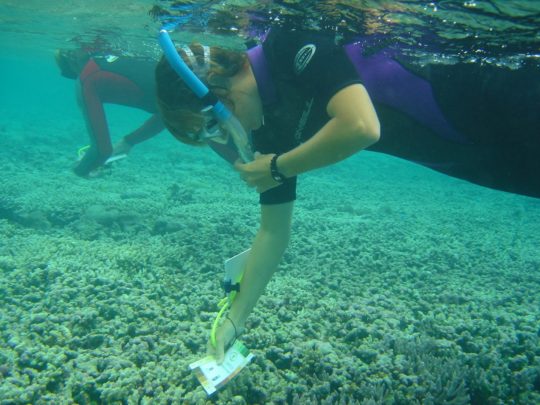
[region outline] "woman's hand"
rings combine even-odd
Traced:
[[[219,326],[216,332],[216,347],[213,346],[211,340],[208,341],[207,348],[207,353],[212,356],[216,359],[217,364],[223,363],[225,351],[233,344],[235,340],[242,331],[236,329],[231,320],[227,316]]]
[[[246,182],[248,186],[256,188],[257,192],[261,193],[279,185],[280,183],[274,180],[271,175],[270,164],[273,154],[267,154],[263,155],[256,151],[254,155],[255,158],[252,162],[244,163],[237,161],[234,166],[239,173],[242,180]]]
[[[130,151],[132,147],[125,139],[126,138],[121,138],[113,147],[113,149],[112,156],[116,156],[125,154],[125,155],[129,154]]]

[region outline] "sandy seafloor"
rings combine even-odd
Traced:
[[[407,162],[365,152],[335,167],[308,174],[300,180],[292,240],[281,267],[250,319],[243,340],[257,357],[236,379],[209,401],[186,366],[203,355],[219,297],[223,260],[247,248],[257,229],[258,207],[256,192],[246,188],[232,170],[206,150],[195,150],[177,143],[166,133],[136,148],[106,176],[90,180],[79,179],[70,172],[77,147],[85,143],[85,127],[70,98],[64,101],[66,108],[47,112],[47,101],[27,113],[16,105],[3,108],[0,132],[0,403],[207,404],[354,404],[531,404],[540,403],[540,200],[493,191],[443,176]],[[113,136],[121,135],[141,116],[122,109],[112,109]]]

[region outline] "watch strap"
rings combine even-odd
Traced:
[[[277,165],[277,160],[280,155],[281,154],[275,154],[272,158],[270,164],[270,170],[272,178],[276,181],[280,183],[283,183],[286,179],[286,177],[280,172],[279,171]]]

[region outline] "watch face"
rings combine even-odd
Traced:
[[[285,181],[285,177],[278,171],[277,164],[276,162],[279,155],[275,154],[271,161],[270,168],[271,175],[273,179],[277,182],[282,183]]]
[[[277,173],[275,174],[272,175],[272,176],[274,180],[280,183],[283,183],[285,180],[285,178],[279,174]]]

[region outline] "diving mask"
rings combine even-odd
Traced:
[[[210,140],[222,143],[226,142],[227,138],[227,134],[222,130],[218,121],[215,117],[214,113],[212,112],[213,106],[207,106],[200,111],[203,117],[203,125],[201,129],[197,132],[190,132],[186,134],[192,141],[199,142],[206,142]]]

